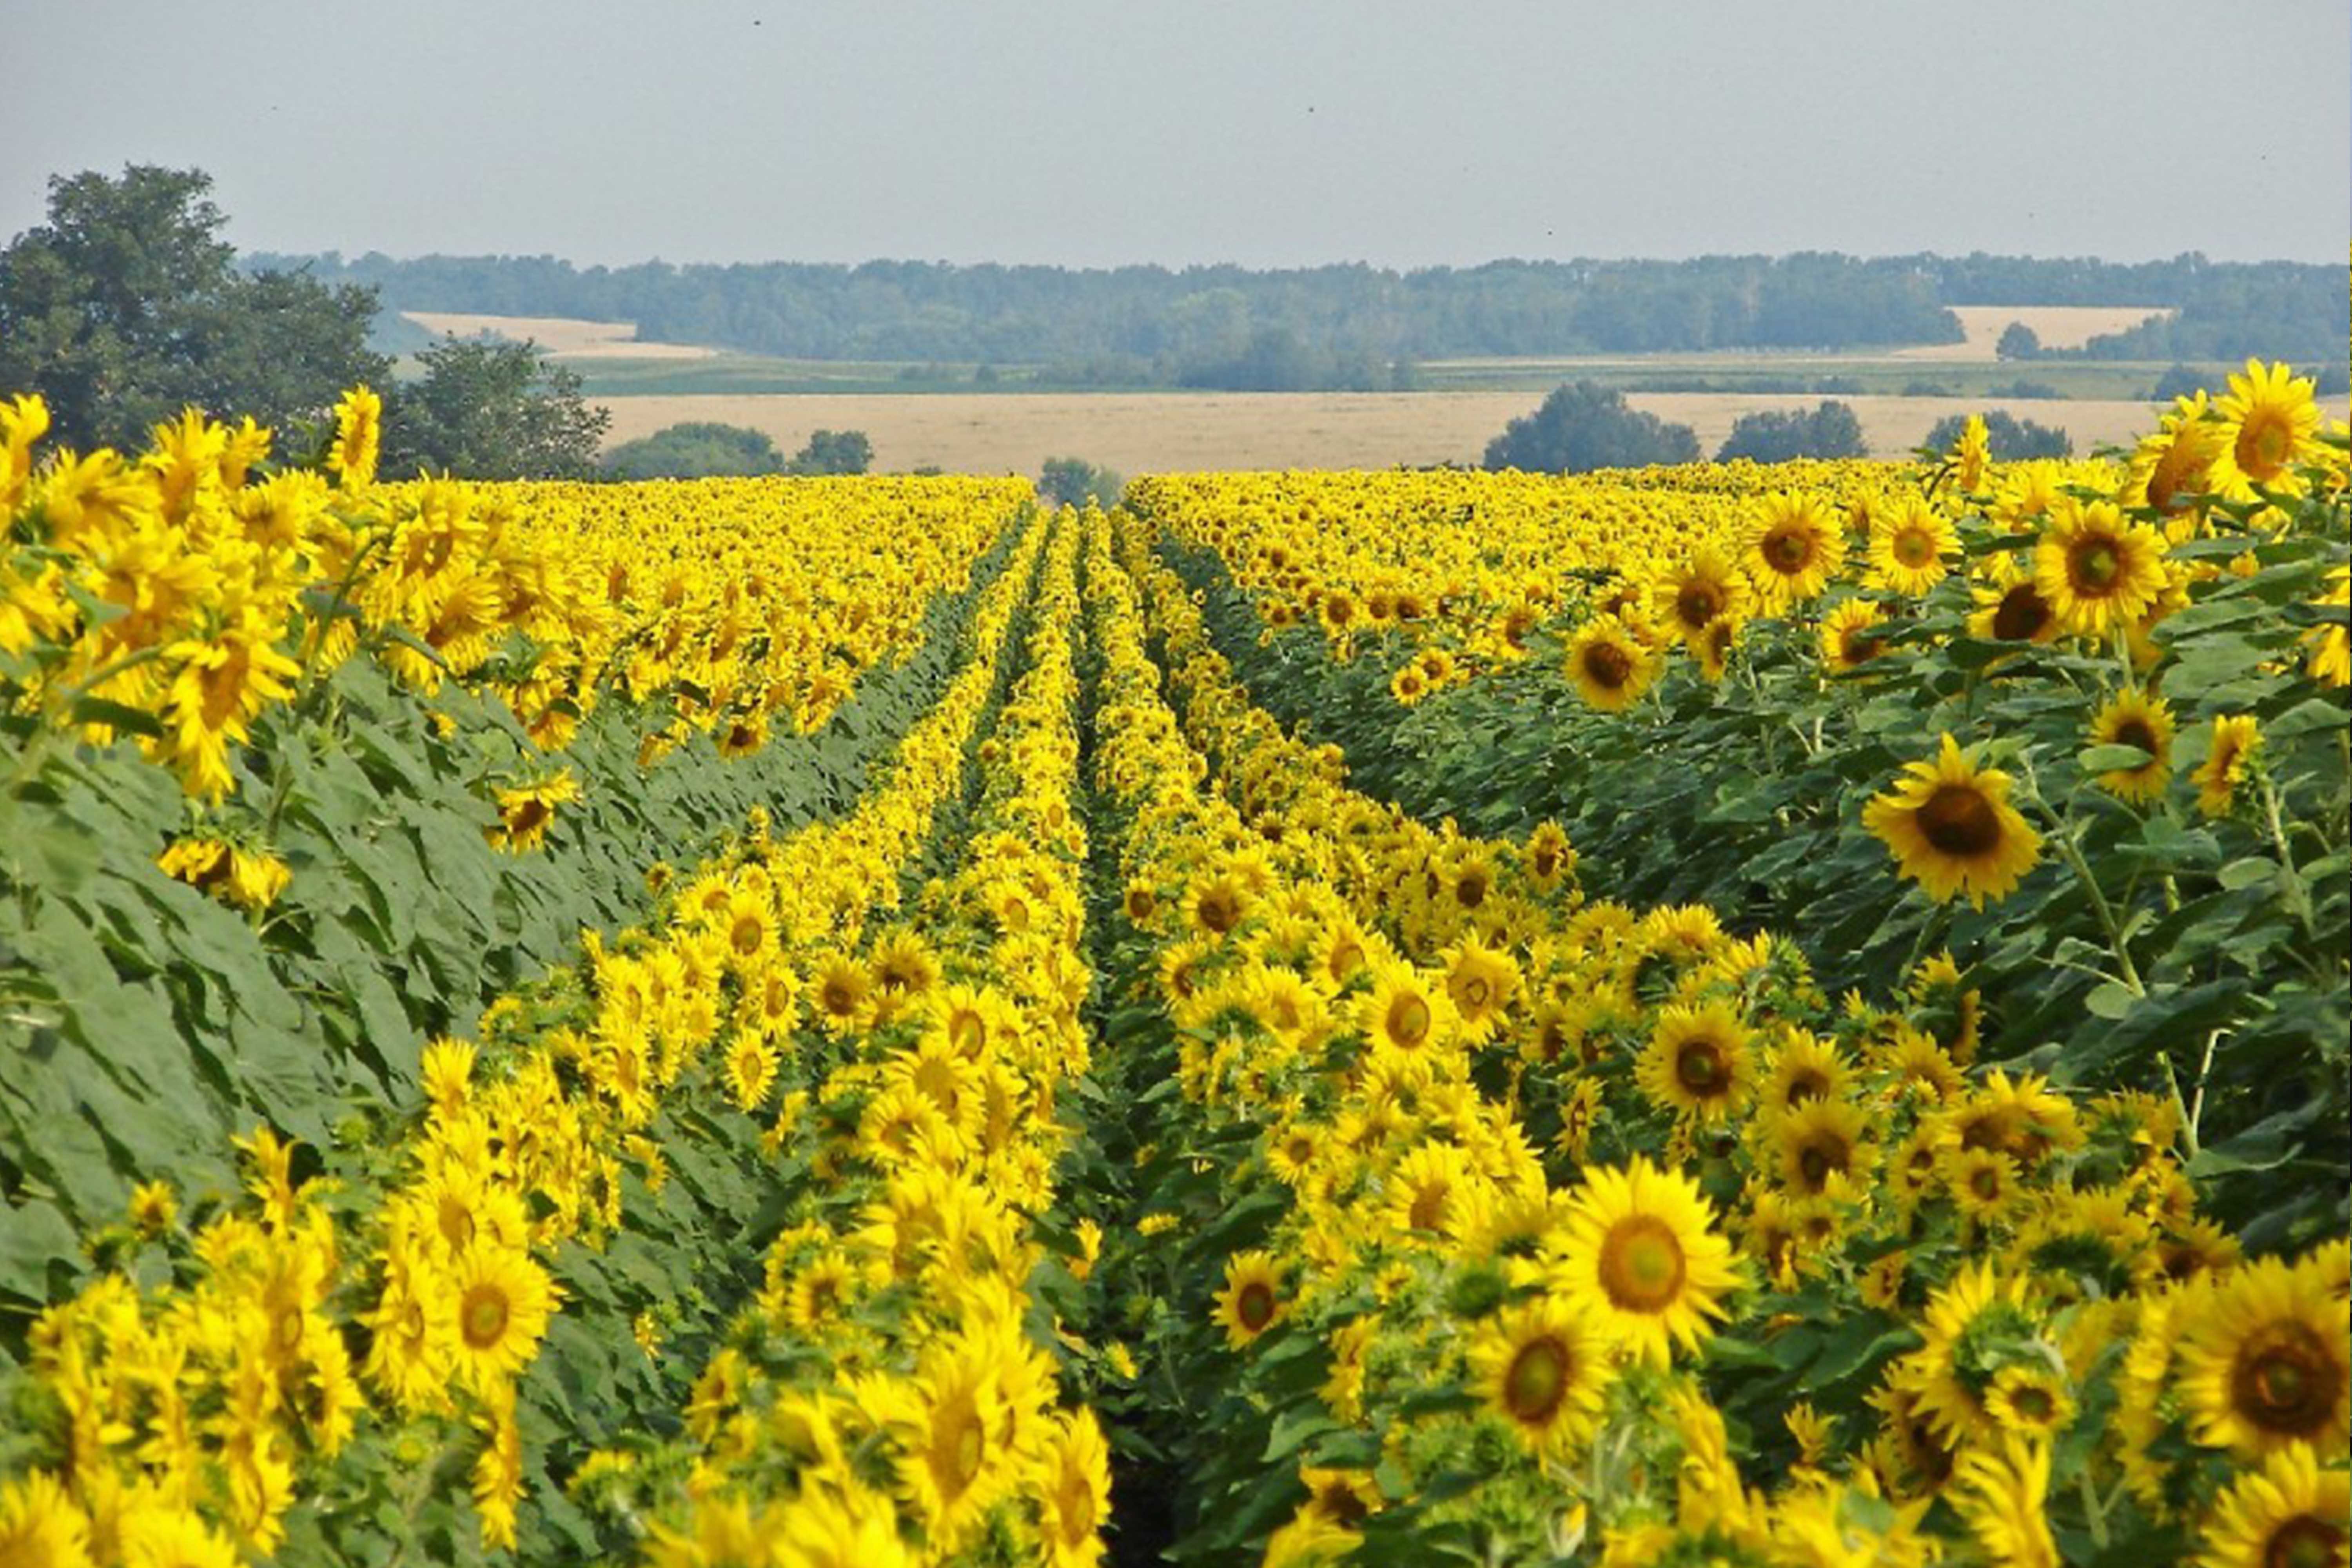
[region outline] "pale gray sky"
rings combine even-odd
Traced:
[[[1280,4],[822,0],[0,0],[0,240],[40,221],[48,174],[144,161],[210,171],[234,240],[246,249],[553,254],[579,261],[924,258],[958,261],[1465,264],[1502,257],[1676,257],[1712,252],[1960,252],[2344,260],[2352,223],[2352,8],[2343,0],[1295,0]]]

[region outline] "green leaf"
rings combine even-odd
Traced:
[[[99,697],[82,696],[75,700],[70,710],[71,720],[78,724],[104,725],[152,739],[163,739],[166,732],[161,720],[150,711]]]

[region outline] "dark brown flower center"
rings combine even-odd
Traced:
[[[2241,1351],[2233,1369],[2231,1401],[2238,1413],[2266,1432],[2316,1441],[2343,1392],[2344,1370],[2334,1363],[2318,1337],[2302,1322],[2287,1321],[2267,1325]]]
[[[1614,691],[1629,683],[1633,671],[1633,663],[1623,649],[1613,643],[1601,641],[1587,648],[1582,658],[1584,671],[1594,685]]]
[[[1235,1298],[1235,1317],[1243,1328],[1254,1334],[1263,1331],[1272,1321],[1276,1310],[1276,1300],[1271,1288],[1260,1281],[1253,1280],[1244,1286]]]
[[[1941,854],[1958,858],[1972,858],[1988,854],[1999,847],[2002,837],[2001,823],[1991,803],[1979,788],[1968,784],[1941,784],[1916,812],[1916,826],[1930,846]]]
[[[1544,1423],[1557,1411],[1566,1396],[1571,1362],[1567,1348],[1557,1337],[1548,1335],[1529,1342],[1517,1352],[1507,1368],[1503,1384],[1503,1403],[1516,1419],[1531,1424]]]
[[[2053,611],[2032,583],[2021,583],[2008,589],[1996,607],[1991,625],[1992,636],[2002,640],[2030,640],[2038,636],[2051,622]]]

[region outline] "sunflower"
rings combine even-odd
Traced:
[[[2342,1568],[2347,1562],[2347,1516],[2352,1516],[2352,1479],[2341,1468],[2322,1469],[2313,1449],[2297,1444],[2272,1453],[2259,1469],[2242,1473],[2218,1500],[2202,1533],[2206,1543],[2198,1568]]]
[[[899,1487],[924,1522],[930,1544],[942,1553],[953,1552],[1015,1476],[1015,1457],[1003,1440],[1006,1407],[1000,1386],[998,1358],[992,1346],[977,1334],[936,1342],[927,1349],[912,1387],[898,1389],[887,1424],[899,1436],[905,1450],[898,1470]]]
[[[529,1365],[560,1299],[560,1289],[537,1262],[521,1251],[487,1245],[471,1247],[458,1258],[446,1282],[446,1308],[451,1313],[451,1340],[459,1375],[479,1393],[499,1385]]]
[[[2323,1273],[2311,1260],[2293,1266],[2273,1257],[2241,1268],[2202,1297],[2188,1322],[2179,1348],[2182,1392],[2197,1440],[2253,1460],[2297,1444],[2308,1444],[2326,1458],[2344,1456],[2352,1413],[2352,1352],[2346,1304],[2328,1291]]]
[[[486,841],[498,849],[519,854],[541,847],[560,805],[579,800],[581,791],[568,767],[546,777],[520,786],[498,791],[499,826],[483,830]]]
[[[2215,489],[2213,470],[2229,443],[2220,421],[2211,416],[2207,392],[2177,398],[2171,410],[2159,417],[2158,429],[2141,437],[2128,464],[2126,482],[2117,499],[2127,506],[2143,506],[2167,518],[2186,512],[2195,499]]]
[[[1521,864],[1528,882],[1539,891],[1549,891],[1573,873],[1578,859],[1564,829],[1554,820],[1548,819],[1537,826],[1527,837],[1522,852]]]
[[[1874,600],[1856,596],[1837,603],[1823,618],[1817,636],[1822,662],[1834,674],[1848,674],[1876,658],[1885,650],[1883,637],[1878,634],[1886,622],[1886,615]]]
[[[1246,1347],[1278,1321],[1284,1310],[1280,1293],[1281,1273],[1273,1255],[1261,1249],[1238,1253],[1228,1260],[1223,1287],[1214,1296],[1214,1319],[1224,1327],[1228,1347],[1236,1351]]]
[[[1994,1374],[1985,1398],[1986,1409],[2001,1431],[2045,1441],[2054,1439],[2072,1425],[2077,1407],[2063,1376],[2049,1365],[2021,1361],[2004,1367]]]
[[[1038,1468],[1044,1502],[1043,1532],[1048,1551],[1045,1568],[1092,1568],[1104,1555],[1099,1530],[1109,1515],[1108,1449],[1093,1409],[1082,1406],[1052,1420]]]
[[[363,383],[348,390],[335,406],[336,436],[327,454],[327,466],[346,490],[362,489],[373,481],[381,447],[382,398]]]
[[[2166,699],[2137,689],[2126,689],[2092,718],[2090,744],[2136,747],[2147,755],[2147,761],[2105,771],[2097,775],[2097,785],[2122,799],[2143,804],[2161,796],[2171,773],[2170,752],[2176,726]]]
[[[1666,626],[1695,647],[1712,622],[1727,618],[1737,624],[1747,616],[1750,595],[1748,583],[1729,555],[1712,543],[1700,543],[1683,563],[1664,569],[1651,586],[1650,596],[1654,611]]]
[[[1673,1342],[1696,1350],[1708,1318],[1725,1315],[1723,1298],[1739,1283],[1728,1242],[1712,1228],[1713,1210],[1694,1181],[1677,1172],[1662,1171],[1639,1155],[1628,1168],[1593,1168],[1567,1206],[1558,1242],[1558,1281],[1575,1301],[1591,1309],[1604,1334],[1624,1341],[1637,1357],[1660,1365],[1668,1361]]]
[[[2233,807],[2238,785],[2245,780],[2250,764],[2263,742],[2257,720],[2252,715],[2221,715],[2214,720],[2206,760],[2190,773],[2190,781],[2199,787],[2199,807],[2208,817],[2226,816]]]
[[[1223,937],[1238,926],[1250,907],[1251,896],[1242,879],[1231,873],[1223,873],[1196,884],[1187,894],[1186,904],[1194,929],[1209,937]]]
[[[2082,502],[2063,495],[2053,506],[2033,556],[2033,581],[2064,631],[2095,637],[2141,620],[2166,587],[2164,537],[2146,524],[2127,521],[2116,505],[2109,501]]]
[[[1786,1114],[1811,1101],[1843,1096],[1853,1075],[1833,1044],[1810,1033],[1791,1028],[1770,1058],[1761,1097],[1768,1114]]]
[[[1506,953],[1483,945],[1474,938],[1466,938],[1444,955],[1447,965],[1444,984],[1459,1022],[1461,1037],[1467,1044],[1477,1047],[1492,1037],[1499,1026],[1503,1012],[1517,992],[1521,979],[1518,965]]]
[[[1982,414],[1972,413],[1967,416],[1950,456],[1957,488],[1964,494],[1975,494],[1982,489],[1991,458],[1990,430]]]
[[[1652,1102],[1707,1121],[1721,1121],[1738,1112],[1749,1098],[1753,1085],[1749,1029],[1734,1008],[1718,1001],[1696,1007],[1665,1007],[1636,1067],[1636,1082]]]
[[[1659,673],[1657,658],[1626,624],[1613,616],[1601,616],[1589,621],[1572,636],[1566,652],[1566,672],[1580,698],[1589,706],[1605,712],[1620,712],[1629,708],[1645,693]]]
[[[1990,1435],[1995,1425],[1985,1400],[1992,1376],[2005,1366],[2038,1360],[2039,1322],[2031,1307],[2024,1279],[2002,1274],[1995,1265],[1981,1260],[1962,1267],[1930,1300],[1917,1327],[1926,1343],[1895,1363],[1889,1373],[1892,1384],[1908,1393],[1946,1447],[1959,1449],[1974,1437]]]
[[[1867,558],[1871,569],[1865,585],[1909,595],[1925,595],[1949,574],[1946,558],[1957,546],[1951,523],[1919,496],[1907,497],[1900,510],[1883,510],[1873,517]]]
[[[1748,531],[1743,565],[1759,600],[1769,612],[1819,595],[1843,566],[1845,548],[1839,522],[1826,500],[1818,496],[1780,490],[1765,497]]]
[[[1374,1049],[1422,1056],[1451,1042],[1456,1026],[1454,1006],[1442,983],[1403,963],[1384,966],[1358,1008],[1358,1023]]]
[[[1965,893],[1974,908],[2007,896],[2038,860],[2041,840],[2007,800],[2011,781],[2005,772],[1974,767],[1948,731],[1937,760],[1908,764],[1907,776],[1888,793],[1873,798],[1864,809],[1864,826],[1890,847],[1902,874],[1917,880],[1930,898],[1940,903]]]
[[[1783,1184],[1806,1197],[1837,1196],[1868,1172],[1875,1154],[1866,1138],[1867,1118],[1862,1108],[1844,1100],[1815,1097],[1773,1120],[1770,1135]]]
[[[2215,470],[2215,488],[2238,499],[2253,500],[2253,485],[2294,489],[2292,466],[2314,454],[2319,418],[2314,379],[2294,377],[2286,363],[2263,364],[2250,358],[2243,372],[2228,378],[2228,394],[2216,401],[2215,407],[2221,416],[2222,454]]]
[[[1952,1495],[1957,1510],[1984,1550],[1985,1561],[2010,1568],[2061,1568],[2063,1562],[2047,1522],[2047,1497],[2052,1466],[2049,1444],[2012,1438],[1998,1448],[1980,1448],[1960,1455],[1954,1468]]]
[[[1570,1300],[1548,1295],[1491,1315],[1482,1326],[1468,1355],[1472,1390],[1538,1456],[1563,1458],[1596,1429],[1612,1374],[1609,1348],[1588,1312]]]
[[[34,1565],[37,1568],[81,1568],[93,1563],[89,1551],[89,1520],[56,1479],[45,1472],[37,1470],[0,1486],[0,1562]]]
[[[2352,683],[2352,632],[2341,619],[2315,627],[2304,638],[2311,649],[2307,669],[2313,679],[2339,689]],[[2352,567],[2338,566],[2328,574],[2326,590],[2313,604],[2323,610],[2332,607],[2340,613],[2352,607]]]

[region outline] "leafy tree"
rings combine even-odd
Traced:
[[[1844,458],[1866,457],[1867,449],[1858,417],[1849,404],[1824,399],[1814,410],[1765,410],[1740,416],[1716,457],[1720,463],[1744,458],[1764,464],[1799,458]]]
[[[1586,381],[1557,388],[1532,415],[1509,421],[1504,433],[1489,442],[1483,458],[1488,469],[1517,468],[1528,471],[1576,472],[1599,468],[1697,461],[1701,452],[1690,426],[1665,423],[1654,415],[1630,409],[1622,394]]]
[[[786,462],[770,437],[755,429],[713,422],[686,422],[669,426],[646,437],[617,445],[604,455],[602,464],[607,472],[619,479],[746,477],[782,473]]]
[[[192,405],[217,416],[244,414],[278,426],[323,415],[345,386],[385,378],[389,363],[366,346],[377,297],[370,287],[331,288],[299,272],[236,270],[234,247],[217,237],[226,216],[206,196],[213,182],[201,171],[130,164],[119,180],[93,172],[50,179],[47,223],[19,235],[0,255],[0,392],[37,391],[48,404],[58,440],[75,447],[138,446],[152,426]]]
[[[398,385],[385,397],[383,473],[402,478],[424,468],[478,479],[586,478],[596,471],[598,448],[611,418],[609,411],[585,403],[578,373],[548,361],[534,343],[446,337],[417,356],[424,372],[421,380]]]
[[[1076,458],[1046,458],[1036,488],[1042,499],[1054,505],[1081,505],[1089,500],[1105,509],[1116,505],[1124,489],[1124,479],[1115,472]]]
[[[2040,355],[2041,345],[2038,334],[2021,321],[2011,321],[2001,333],[1995,346],[1996,357],[2000,360],[2030,359]]]
[[[2030,420],[2020,420],[2000,409],[1984,413],[1991,458],[2002,461],[2073,456],[2073,439],[2062,429],[2046,426]],[[1953,415],[1938,422],[1925,438],[1924,445],[1939,452],[1949,451],[1958,442],[1967,421],[1965,415]]]
[[[836,432],[820,429],[814,432],[806,444],[792,458],[786,467],[786,472],[799,476],[853,475],[866,473],[873,458],[870,442],[865,433],[854,430]]]

